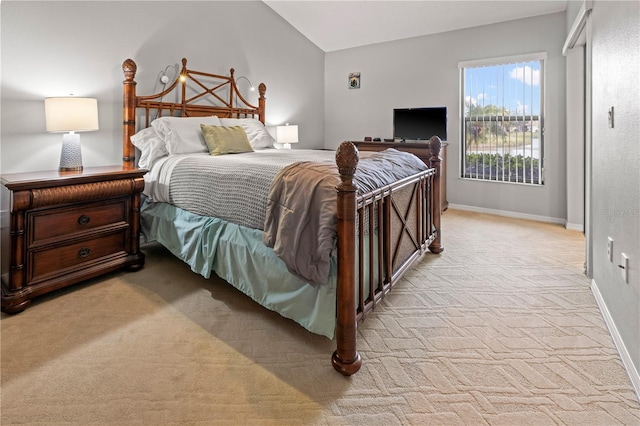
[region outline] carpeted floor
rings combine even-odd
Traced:
[[[118,273],[46,296],[19,315],[1,317],[1,425],[23,424],[206,425],[228,424],[283,425],[427,425],[639,425],[640,407],[591,292],[589,280],[583,276],[584,236],[559,226],[451,210],[443,216],[444,253],[437,255],[428,254],[389,295],[384,304],[359,328],[359,348],[364,361],[360,373],[347,379],[337,374],[329,363],[334,344],[261,307],[218,279],[204,280],[157,245],[144,245],[148,260],[144,269],[136,273]]]

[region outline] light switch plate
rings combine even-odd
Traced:
[[[629,268],[629,260],[628,256],[624,253],[621,253],[621,263],[620,265],[622,277],[624,281],[624,282],[628,284]]]

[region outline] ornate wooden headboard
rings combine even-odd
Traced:
[[[137,96],[135,76],[137,69],[136,63],[131,59],[125,60],[122,67],[125,78],[123,82],[123,166],[127,168],[135,167],[135,147],[131,144],[130,137],[135,134],[137,130],[136,121],[139,111],[144,122],[144,128],[149,126],[152,112],[156,114],[153,119],[164,115],[171,116],[193,117],[216,115],[221,118],[235,118],[254,117],[265,123],[265,100],[266,86],[261,82],[258,87],[259,95],[258,106],[250,104],[239,91],[234,76],[234,69],[230,68],[230,76],[225,76],[191,70],[186,68],[187,60],[183,57],[181,70],[179,76],[170,86],[160,93],[146,96]],[[173,95],[175,102],[164,101],[165,96],[170,99]]]

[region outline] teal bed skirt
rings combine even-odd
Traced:
[[[142,235],[147,242],[157,241],[190,266],[191,270],[207,278],[213,272],[263,306],[295,321],[311,332],[333,339],[336,322],[336,289],[337,265],[335,256],[332,260],[329,280],[326,284],[313,286],[289,272],[282,260],[278,258],[272,249],[262,243],[262,231],[241,226],[216,218],[200,216],[166,203],[154,203],[145,198],[141,208]]]

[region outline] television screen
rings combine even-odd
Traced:
[[[393,120],[394,131],[393,136],[405,140],[421,140],[428,141],[432,136],[436,135],[443,141],[447,140],[447,107],[428,107],[426,108],[412,108],[394,109]]]

